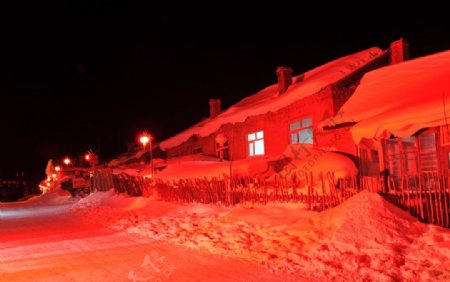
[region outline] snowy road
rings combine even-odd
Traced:
[[[286,276],[280,277],[256,265],[240,260],[227,258],[172,244],[102,227],[98,225],[88,223],[73,212],[70,202],[54,202],[49,205],[31,201],[27,203],[0,204],[0,281],[285,281],[290,279]]]
[[[404,211],[387,202],[380,195],[366,191],[358,194],[339,206],[320,213],[306,210],[301,204],[270,203],[264,206],[241,205],[231,208],[200,204],[186,204],[158,201],[143,197],[131,197],[112,192],[96,193],[81,200],[74,200],[66,195],[55,193],[20,203],[0,204],[0,281],[259,281],[412,281],[450,281],[450,230],[419,222]]]

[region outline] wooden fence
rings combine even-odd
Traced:
[[[113,177],[112,170],[108,168],[104,169],[100,169],[93,171],[91,181],[91,190],[94,191],[106,191],[114,187]]]
[[[215,178],[210,180],[206,179],[187,179],[172,181],[166,181],[158,180],[151,186],[146,189],[153,189],[151,193],[161,200],[189,203],[197,202],[202,203],[212,203],[227,206],[231,206],[242,203],[263,204],[270,202],[297,202],[306,203],[311,210],[322,210],[336,206],[360,191],[359,186],[356,178],[341,179],[337,180],[331,172],[314,177],[311,173],[303,179],[294,177],[286,178],[277,178],[270,180],[260,177],[244,177],[229,179],[223,179]],[[373,185],[373,190],[379,187]]]
[[[144,192],[148,190],[150,187],[149,183],[145,182],[143,177],[136,176],[132,176],[125,173],[122,173],[117,175],[113,175],[113,179],[114,187],[116,193],[126,193],[132,196],[140,196],[144,195]]]
[[[271,202],[289,202],[304,203],[312,210],[322,210],[336,206],[362,190],[367,190],[381,194],[389,201],[406,210],[423,222],[436,224],[445,227],[450,227],[450,205],[449,180],[438,175],[432,173],[402,178],[394,177],[352,177],[344,179],[336,179],[332,173],[325,173],[315,177],[311,173],[302,179],[294,177],[266,179],[262,177],[242,177],[229,179],[217,178],[209,179],[151,180],[146,180],[141,177],[128,175],[124,173],[118,175],[112,175],[114,189],[118,193],[127,193],[133,196],[152,196],[160,200],[188,203],[200,203],[232,206],[243,203],[264,204]]]
[[[386,180],[384,197],[391,202],[401,207],[420,220],[427,223],[431,223],[445,227],[450,228],[450,193],[449,179],[443,176],[433,172],[434,173],[421,173],[423,174],[404,177],[388,177]]]

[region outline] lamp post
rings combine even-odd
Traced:
[[[153,178],[154,169],[153,165],[152,146],[152,139],[151,135],[146,132],[145,132],[141,134],[139,138],[140,143],[143,145],[143,150],[145,154],[146,145],[149,144],[149,148],[151,167],[151,173]]]
[[[63,161],[63,163],[67,166],[69,166],[72,162],[70,158],[69,157],[65,157]]]

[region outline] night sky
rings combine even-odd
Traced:
[[[354,5],[339,0],[332,3],[305,4],[301,1],[272,1],[268,4],[239,1],[112,1],[51,1],[17,0],[0,4],[0,100],[1,110],[0,177],[12,177],[17,170],[24,170],[31,181],[43,178],[47,160],[79,155],[90,149],[100,152],[100,158],[105,159],[126,151],[128,142],[133,142],[140,131],[147,130],[159,141],[176,133],[209,115],[209,98],[222,98],[223,109],[260,89],[276,82],[275,68],[280,65],[292,66],[295,75],[337,58],[374,46],[388,48],[390,42],[402,37],[409,41],[411,58],[450,49],[450,17],[446,8],[426,1],[415,7],[410,3],[402,7],[392,7],[387,1],[375,1]]]

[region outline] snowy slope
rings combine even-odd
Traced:
[[[192,135],[207,136],[216,131],[224,124],[242,122],[248,117],[263,114],[272,111],[276,111],[293,103],[301,99],[316,93],[327,86],[343,78],[352,73],[381,55],[383,51],[378,48],[375,47],[347,56],[340,58],[293,78],[293,83],[289,88],[287,92],[282,95],[278,96],[278,90],[277,85],[273,85],[266,88],[257,93],[242,100],[225,111],[215,118],[203,121],[168,139],[159,144],[162,150],[176,146],[188,140]]]
[[[0,204],[0,281],[42,282],[91,281],[120,282],[127,281],[249,281],[253,280],[264,281],[298,281],[298,276],[279,276],[253,263],[235,258],[223,257],[199,250],[154,239],[103,227],[86,218],[86,213],[76,212],[80,210],[91,211],[103,205],[108,205],[108,210],[115,210],[118,217],[144,206],[151,207],[153,203],[144,198],[132,198],[114,195],[110,193],[96,193],[82,200],[68,198],[68,196],[51,192],[40,198],[36,198],[30,202]],[[152,211],[154,216],[165,213],[177,206],[165,203],[166,209]]]
[[[193,204],[187,205],[134,199],[132,209],[117,209],[117,202],[123,201],[116,197],[112,206],[108,206],[107,199],[101,206],[85,208],[80,208],[78,212],[93,221],[99,222],[116,230],[124,230],[129,233],[180,246],[186,246],[202,252],[256,264],[286,280],[293,276],[298,281],[450,281],[450,231],[436,226],[423,224],[387,202],[377,194],[362,192],[340,206],[320,213],[305,210],[304,206],[291,204],[270,204],[266,206],[242,206],[235,208],[224,208],[212,205]],[[243,281],[256,281],[255,277],[239,277]]]
[[[450,51],[443,52],[375,70],[366,74],[361,81],[360,85],[350,99],[342,107],[340,115],[334,118],[333,123],[359,122],[350,130],[357,145],[362,138],[388,137],[391,133],[399,137],[407,137],[413,135],[418,129],[442,125],[450,121],[445,117],[450,115]],[[331,125],[325,123],[321,125]]]

